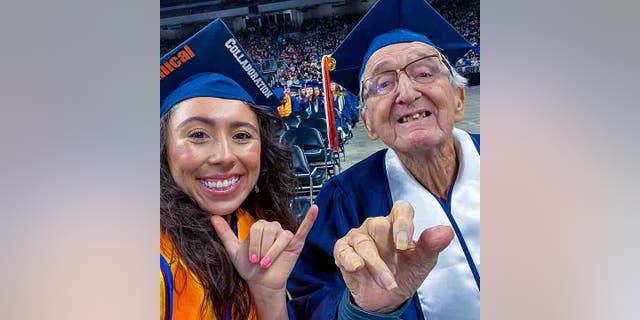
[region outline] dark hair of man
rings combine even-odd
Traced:
[[[224,319],[228,307],[233,305],[233,319],[248,319],[252,302],[246,283],[236,271],[223,245],[213,229],[209,214],[201,209],[198,204],[179,188],[172,177],[169,169],[166,146],[168,120],[170,112],[160,120],[160,201],[161,231],[170,238],[178,255],[195,275],[204,289],[204,302],[202,312],[206,309],[206,304],[210,304],[217,319]],[[284,229],[295,232],[297,224],[288,205],[294,196],[295,180],[292,169],[291,151],[288,147],[279,143],[275,134],[283,128],[283,123],[279,116],[267,107],[248,105],[257,116],[261,140],[260,171],[257,185],[260,192],[252,191],[241,206],[257,220],[278,221]]]

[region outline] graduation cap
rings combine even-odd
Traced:
[[[379,0],[366,14],[341,43],[331,56],[336,62],[335,69],[330,72],[331,80],[340,84],[348,90],[355,93],[359,92],[360,80],[366,63],[371,55],[379,49],[392,44],[417,41],[425,43],[437,49],[450,60],[454,63],[472,48],[471,44],[455,30],[453,26],[448,22],[424,0]]]
[[[165,55],[160,60],[160,116],[164,115],[176,104],[187,99],[197,97],[214,97],[244,101],[251,104],[268,106],[275,109],[281,103],[260,73],[259,70],[221,19],[217,19]]]
[[[295,93],[297,93],[300,89],[300,87],[296,86],[293,86],[289,87],[290,92]]]
[[[279,100],[282,100],[284,97],[284,88],[278,87],[273,89],[274,93]]]

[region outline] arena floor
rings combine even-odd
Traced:
[[[360,122],[353,130],[354,137],[345,146],[346,160],[342,162],[342,170],[344,170],[375,152],[386,147],[380,140],[373,141],[368,138]],[[480,133],[480,86],[468,87],[466,91],[465,112],[465,119],[455,126],[459,128],[474,133]]]

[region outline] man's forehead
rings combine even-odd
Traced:
[[[412,42],[408,43],[398,43],[383,47],[373,53],[365,65],[365,73],[375,67],[376,69],[392,63],[395,61],[401,61],[406,60],[408,61],[424,56],[432,54],[437,54],[437,50],[432,46],[422,42]],[[402,56],[397,54],[402,51]]]

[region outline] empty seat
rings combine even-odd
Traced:
[[[291,145],[292,157],[294,171],[294,175],[296,176],[298,184],[298,191],[302,191],[303,194],[308,189],[309,199],[311,201],[313,197],[313,192],[319,190],[319,189],[326,179],[326,170],[321,170],[317,167],[311,168],[308,164],[307,159],[302,149],[296,145]]]
[[[326,115],[325,112],[316,112],[311,114],[310,114],[308,118],[309,119],[317,118],[321,118],[326,119]]]
[[[298,117],[289,115],[291,116],[284,117],[283,119],[284,123],[288,126],[289,130],[291,128],[297,128],[299,125],[301,121]]]

